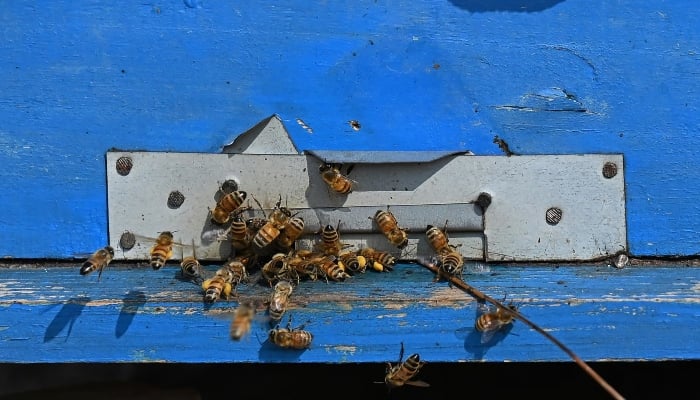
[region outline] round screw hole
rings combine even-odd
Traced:
[[[172,209],[176,209],[178,208],[184,203],[185,197],[182,193],[176,190],[171,192],[168,197],[167,203],[168,207]]]
[[[615,163],[611,162],[606,162],[603,167],[602,172],[603,176],[608,179],[612,178],[617,175],[617,166]]]
[[[118,174],[122,176],[125,176],[129,174],[133,166],[133,162],[131,158],[129,157],[123,156],[125,157],[120,157],[116,162],[116,169]]]
[[[133,233],[126,231],[128,232],[125,232],[121,235],[119,243],[121,248],[125,250],[129,250],[134,247],[136,241],[135,236]]]
[[[553,208],[549,208],[546,212],[546,222],[551,225],[555,225],[559,223],[560,222],[563,215],[563,213],[561,209],[556,207],[551,207]]]
[[[231,179],[228,179],[223,182],[221,186],[221,190],[224,195],[227,194],[231,193],[237,190],[238,190],[238,184],[235,180]]]

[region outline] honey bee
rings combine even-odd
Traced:
[[[481,332],[481,343],[484,344],[489,342],[499,330],[514,322],[515,318],[513,314],[508,311],[516,312],[518,307],[511,303],[505,306],[509,309],[507,311],[502,307],[490,307],[485,304],[486,303],[482,301],[477,303],[477,317],[475,321],[475,329],[479,332]]]
[[[304,330],[304,324],[294,329],[291,328],[291,315],[286,328],[280,328],[279,325],[269,331],[268,335],[270,342],[281,348],[292,349],[306,349],[310,347],[313,339],[313,335],[311,332]]]
[[[232,290],[232,285],[231,283],[233,278],[232,274],[228,268],[223,267],[216,271],[214,277],[203,281],[202,288],[205,292],[204,301],[208,303],[212,303],[219,299],[222,295],[226,299],[228,299]]]
[[[396,258],[388,252],[380,251],[370,247],[367,247],[360,250],[359,255],[365,258],[366,262],[370,264],[375,271],[382,272],[386,270],[391,271],[396,263]]]
[[[80,269],[80,275],[86,275],[98,269],[98,282],[100,279],[103,271],[112,260],[114,256],[114,249],[110,246],[106,246],[98,250],[93,253],[83,264]]]
[[[311,262],[319,255],[312,252],[311,250],[299,249],[291,252],[287,255],[286,260],[287,266],[294,271],[291,275],[295,276],[297,281],[304,277],[314,281],[318,279],[319,269]]]
[[[440,253],[446,249],[450,248],[449,241],[446,232],[447,220],[445,224],[445,229],[441,230],[433,225],[427,225],[426,234],[429,243],[435,252]]]
[[[232,222],[228,230],[228,238],[231,242],[233,249],[237,251],[243,250],[248,248],[251,244],[248,226],[246,222],[240,215],[237,215],[232,218]]]
[[[240,340],[250,332],[252,322],[255,316],[256,312],[255,308],[249,304],[245,303],[243,304],[239,304],[234,313],[230,327],[230,337],[234,340]]]
[[[281,249],[288,250],[292,248],[295,242],[303,232],[305,223],[302,217],[292,216],[288,220],[284,227],[284,228],[276,239],[277,244]]]
[[[296,272],[290,265],[288,261],[289,259],[287,254],[283,253],[276,253],[262,266],[261,270],[263,278],[272,286],[273,283],[282,280],[298,280],[297,277]]]
[[[337,262],[337,257],[332,255],[328,256],[321,256],[313,258],[308,263],[315,265],[320,275],[324,277],[328,281],[329,278],[334,281],[343,281],[351,276],[345,272],[343,268]]]
[[[464,261],[462,254],[458,251],[452,248],[446,247],[439,253],[438,257],[440,268],[448,274],[452,276],[457,276],[461,277],[463,269]]]
[[[221,225],[228,223],[231,218],[231,214],[239,208],[246,199],[247,195],[246,191],[233,191],[223,196],[217,203],[211,213],[211,220],[215,223]]]
[[[154,270],[158,270],[165,265],[165,264],[172,256],[172,250],[174,243],[172,231],[162,231],[159,235],[155,243],[150,250],[150,265]]]
[[[374,219],[381,231],[389,241],[391,243],[400,249],[405,248],[408,244],[408,236],[406,230],[399,227],[398,223],[394,215],[389,210],[378,210],[375,214]]]
[[[338,263],[344,270],[348,270],[354,273],[364,273],[366,270],[367,261],[365,257],[361,255],[356,251],[347,251],[340,254],[338,259]]]
[[[403,362],[404,348],[402,341],[399,360],[397,364],[392,366],[391,362],[387,364],[385,379],[385,383],[390,390],[399,387],[406,385],[410,385],[420,387],[429,387],[430,385],[424,381],[415,379],[416,376],[425,363],[425,361],[421,360],[419,354],[415,353],[411,355]]]
[[[285,207],[281,207],[281,197],[265,224],[257,232],[253,238],[252,243],[254,251],[258,254],[264,253],[264,249],[280,235],[280,231],[284,229],[289,219],[292,215],[291,211]]]
[[[181,262],[181,272],[182,276],[191,280],[196,281],[201,280],[203,276],[203,269],[200,263],[197,259],[195,251],[195,244],[193,239],[192,246],[193,251],[191,256],[184,257]]]
[[[230,282],[233,290],[235,290],[238,284],[247,279],[248,276],[245,265],[238,259],[230,259],[224,266],[230,273]]]
[[[340,241],[340,237],[338,229],[341,221],[338,221],[338,226],[334,228],[333,226],[329,224],[325,226],[321,233],[320,250],[326,255],[333,255],[337,256],[340,252],[344,246]]]
[[[278,323],[286,311],[290,296],[293,290],[293,286],[288,280],[281,280],[274,285],[274,290],[271,296],[268,308],[269,315],[272,323]]]
[[[338,165],[334,164],[325,163],[320,166],[319,170],[321,177],[328,186],[331,189],[335,192],[341,194],[348,194],[353,190],[354,182],[346,176],[342,174]]]

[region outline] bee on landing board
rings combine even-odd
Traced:
[[[228,299],[232,291],[232,285],[233,275],[227,267],[221,267],[212,278],[204,280],[201,286],[205,292],[204,301],[208,303],[212,303],[216,301],[222,296],[226,299]]]
[[[396,263],[396,258],[388,252],[380,251],[370,247],[366,247],[359,250],[359,255],[365,259],[367,264],[371,266],[375,271],[382,272],[387,271],[391,271]]]
[[[355,273],[365,273],[366,271],[367,261],[365,257],[361,255],[359,251],[346,251],[341,253],[338,257],[338,265],[344,270],[349,271],[354,274]]]
[[[509,311],[497,306],[490,307],[484,302],[477,302],[477,317],[475,323],[475,329],[479,332],[481,332],[481,343],[484,344],[488,343],[498,331],[513,323],[515,319],[514,315],[510,311],[517,311],[517,307],[512,303],[505,306],[509,309]]]
[[[388,210],[378,210],[375,214],[373,219],[378,226],[380,230],[389,241],[393,245],[400,249],[405,248],[408,244],[408,236],[406,230],[400,227],[394,215]]]
[[[340,167],[338,164],[325,163],[320,166],[319,170],[321,177],[331,190],[340,194],[347,194],[353,191],[354,181],[350,179],[345,175],[341,174]]]
[[[98,282],[100,279],[103,271],[112,260],[114,256],[114,249],[110,246],[106,246],[98,250],[93,253],[83,264],[80,269],[80,275],[86,275],[96,270],[98,271]]]
[[[278,324],[285,312],[286,312],[290,297],[293,290],[293,286],[288,280],[281,280],[275,284],[268,308],[269,315],[271,324]]]
[[[295,349],[300,350],[309,348],[313,339],[313,335],[310,331],[304,330],[304,324],[296,328],[291,328],[291,315],[286,328],[280,328],[279,325],[269,331],[268,335],[270,342],[279,347],[287,349]]]
[[[403,341],[401,347],[399,361],[394,365],[387,363],[386,373],[384,381],[389,390],[406,385],[421,387],[430,387],[428,383],[421,380],[417,380],[416,377],[420,370],[424,366],[425,361],[420,359],[420,355],[416,353],[411,355],[405,360],[403,360],[404,350]]]
[[[203,280],[203,269],[201,265],[196,256],[195,245],[193,238],[192,245],[192,255],[183,258],[181,262],[181,272],[182,276],[192,281],[197,282]]]

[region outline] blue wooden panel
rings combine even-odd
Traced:
[[[310,6],[304,1],[244,3],[172,1],[158,3],[81,1],[73,2],[8,2],[0,12],[0,52],[0,122],[0,205],[0,256],[65,258],[95,250],[106,242],[106,216],[104,154],[108,148],[186,151],[217,151],[239,133],[274,113],[280,115],[300,149],[386,150],[470,150],[477,154],[502,154],[492,139],[497,135],[508,142],[513,152],[524,154],[607,152],[625,154],[628,204],[629,248],[634,255],[693,255],[700,252],[698,206],[697,171],[693,166],[697,147],[700,47],[700,11],[684,2],[526,1],[438,1],[403,3],[364,1],[331,2]],[[351,130],[348,120],[360,121],[361,131]],[[314,130],[310,133],[295,122],[298,117]]]
[[[133,362],[156,361],[195,362],[321,362],[334,363],[395,361],[402,340],[409,352],[417,352],[430,362],[492,361],[571,361],[561,349],[520,321],[516,321],[507,335],[498,335],[493,342],[483,346],[473,327],[476,309],[473,299],[445,282],[432,283],[433,273],[416,264],[401,264],[390,274],[369,272],[342,283],[302,282],[292,295],[289,311],[293,325],[303,324],[316,335],[310,349],[301,352],[276,349],[266,341],[267,320],[255,321],[250,336],[237,343],[228,338],[231,311],[238,301],[220,301],[206,308],[199,288],[178,278],[178,268],[170,265],[157,272],[148,267],[110,266],[98,284],[95,276],[79,276],[77,266],[51,266],[39,269],[29,266],[3,270],[0,276],[0,306],[3,318],[0,324],[0,362]],[[522,313],[587,361],[700,359],[700,349],[694,336],[699,327],[700,269],[672,265],[650,268],[641,266],[621,270],[605,266],[496,266],[478,273],[472,271],[464,276],[469,283],[495,298],[506,297],[520,305]],[[269,294],[267,287],[251,284],[239,287],[239,296],[242,301],[261,300]]]

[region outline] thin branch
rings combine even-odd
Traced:
[[[510,314],[544,336],[571,357],[573,361],[577,364],[616,400],[624,400],[624,397],[618,392],[599,375],[585,362],[572,351],[557,339],[524,316],[518,311],[506,306],[499,301],[485,294],[476,288],[468,284],[459,277],[448,274],[440,268],[433,262],[426,260],[418,260],[419,264],[427,268],[440,277],[443,278],[462,290],[480,302],[489,302],[502,310]]]

